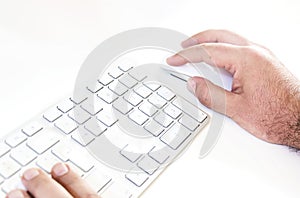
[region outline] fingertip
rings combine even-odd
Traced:
[[[63,163],[58,163],[54,165],[51,171],[52,176],[55,177],[60,177],[68,173],[70,169],[68,165]]]
[[[27,192],[26,192],[22,190],[21,190],[18,189],[14,190],[10,192],[6,195],[6,198],[28,198],[30,197]]]
[[[172,66],[179,66],[184,64],[188,62],[183,58],[183,57],[178,54],[176,54],[172,56],[166,59],[168,60],[166,60],[167,64],[168,64]]]

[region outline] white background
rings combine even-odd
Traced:
[[[114,1],[110,0],[50,0],[41,1],[37,0],[0,0],[0,124],[0,133],[4,134],[11,131],[72,91],[73,85],[78,71],[86,56],[104,39],[122,31],[134,28],[152,26],[170,28],[181,32],[190,35],[209,28],[223,28],[233,30],[254,41],[270,48],[295,75],[300,78],[299,60],[300,32],[300,3],[296,0],[253,0],[249,1],[233,0],[187,0],[183,1],[175,0],[153,0],[149,1],[139,0]],[[214,197],[300,197],[300,155],[282,146],[271,145],[254,138],[234,123],[228,119],[224,125],[222,134],[214,150],[205,159],[199,159],[199,153],[203,136],[199,136],[182,158],[170,166],[144,194],[144,198],[163,197]]]

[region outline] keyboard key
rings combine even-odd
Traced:
[[[73,102],[68,98],[69,99],[64,100],[57,105],[57,107],[61,112],[66,113],[71,110],[75,106]]]
[[[123,98],[132,105],[135,106],[139,105],[143,100],[140,96],[135,93],[126,93]]]
[[[27,145],[36,152],[36,153],[41,154],[43,153],[54,145],[58,142],[59,142],[59,137],[55,132],[53,129],[47,128],[48,129],[44,129],[36,135],[27,141]]]
[[[9,136],[5,141],[9,146],[14,147],[15,147],[23,142],[27,139],[27,136],[25,134],[20,131],[17,132]]]
[[[6,193],[8,193],[13,190],[18,189],[25,190],[26,192],[26,189],[22,183],[20,177],[17,175],[13,176],[14,177],[7,179],[9,180],[6,180],[2,186],[2,190]]]
[[[61,141],[59,142],[55,145],[51,151],[53,154],[61,160],[65,162],[68,161],[69,158],[72,151],[72,145],[71,145],[65,141]]]
[[[138,187],[141,187],[149,178],[149,176],[145,173],[137,173],[131,172],[133,173],[127,173],[125,176],[125,178],[129,180],[131,182]]]
[[[144,83],[145,87],[146,86],[153,91],[155,91],[162,86],[158,85],[160,84],[152,83]]]
[[[94,164],[94,163],[91,157],[86,154],[75,152],[74,150],[70,153],[70,158],[68,159],[72,162],[83,171],[86,172],[87,172],[93,168]]]
[[[173,123],[173,119],[169,116],[166,114],[162,112],[159,112],[154,118],[154,120],[160,124],[162,126],[166,128],[169,126]]]
[[[102,100],[97,97],[95,97],[93,103],[91,100],[87,100],[83,102],[80,106],[80,107],[91,115],[93,115],[93,116],[100,112],[106,104],[106,103],[102,101]]]
[[[73,140],[74,140],[82,146],[86,146],[94,140],[94,136],[88,131],[85,128],[81,127],[79,128],[75,131],[73,132],[71,136]]]
[[[115,115],[112,114],[112,112],[104,111],[104,110],[102,111],[98,114],[96,118],[104,124],[109,127],[111,126],[119,120],[113,116]]]
[[[145,86],[140,86],[142,87],[135,88],[134,91],[139,95],[145,99],[146,98],[152,94],[152,91],[148,88]]]
[[[121,83],[117,81],[115,81],[111,83],[108,87],[110,90],[119,96],[121,96],[125,93],[127,92],[128,88],[124,85]]]
[[[54,126],[58,128],[60,130],[66,134],[70,134],[72,132],[76,129],[78,128],[78,124],[70,118],[67,116],[63,116],[62,118],[55,122]]]
[[[80,125],[85,123],[86,121],[90,119],[90,115],[86,111],[81,108],[77,107],[75,107],[72,111],[68,113],[68,116],[78,124],[80,124]]]
[[[91,86],[87,86],[87,91],[88,89],[91,93],[95,94],[96,93],[103,88],[103,85],[98,82],[94,82],[96,83],[92,86],[90,85]]]
[[[52,122],[53,122],[62,116],[62,113],[55,107],[56,108],[52,108],[45,112],[43,116],[47,121]]]
[[[109,84],[114,80],[110,75],[106,74],[105,74],[102,76],[101,77],[98,81],[99,82],[103,85],[105,86]]]
[[[132,88],[138,84],[138,83],[134,78],[133,79],[130,75],[127,74],[123,75],[119,80],[118,78],[119,82],[120,82],[126,86],[126,87],[131,88]]]
[[[182,111],[173,105],[171,104],[169,104],[169,105],[165,107],[163,111],[167,114],[174,119],[176,119],[181,115]]]
[[[175,150],[179,148],[179,146],[192,134],[184,127],[180,127],[179,123],[177,123],[171,127],[167,132],[160,137],[161,141],[163,142],[170,147]]]
[[[122,74],[123,76],[123,71],[121,70],[117,67],[118,68],[111,68],[109,72],[108,73],[109,75],[115,79],[119,78]]]
[[[180,123],[187,128],[192,131],[195,131],[198,127],[200,124],[195,120],[193,118],[186,114],[185,114],[179,119],[179,123]]]
[[[151,175],[155,173],[156,172],[160,165],[155,161],[151,158],[147,156],[144,156],[137,164],[137,166],[147,173],[147,174]]]
[[[139,110],[135,110],[129,114],[129,118],[133,121],[139,125],[143,125],[148,119],[148,116],[147,116]]]
[[[94,192],[98,192],[106,186],[107,186],[110,181],[112,181],[112,178],[108,176],[101,171],[98,170],[98,169],[94,169],[84,178],[90,186],[94,191]]]
[[[0,173],[4,178],[8,178],[10,177],[19,171],[21,167],[20,166],[17,162],[8,156],[6,156],[0,159]]]
[[[121,64],[123,65],[119,65],[118,68],[124,72],[126,72],[133,68],[131,65],[127,64]]]
[[[117,95],[107,88],[106,87],[104,88],[98,92],[97,96],[107,103],[110,104],[115,101],[118,97]]]
[[[160,96],[156,94],[152,94],[149,98],[148,101],[156,107],[160,109],[161,108],[166,105],[167,102],[161,97]]]
[[[157,90],[157,94],[159,95],[168,101],[169,101],[175,97],[175,95],[171,90],[167,88],[162,86],[163,87],[161,87]]]
[[[59,162],[62,162],[59,159],[50,152],[44,155],[39,157],[37,163],[36,161],[37,166],[38,166],[42,169],[49,174],[50,172],[51,174],[52,167]]]
[[[6,153],[10,151],[10,147],[6,144],[3,142],[1,142],[0,145],[0,157],[1,157],[6,154]]]
[[[129,190],[128,187],[126,187],[122,185],[118,182],[113,182],[104,192],[99,195],[104,198],[132,198],[132,194]]]
[[[85,124],[84,128],[93,134],[93,135],[98,136],[105,132],[107,129],[107,127],[101,122],[100,122],[97,120],[93,118],[91,119]]]
[[[131,105],[122,98],[118,98],[113,104],[112,106],[117,110],[123,114],[125,115],[126,114],[132,110],[134,108]]]
[[[77,105],[81,104],[81,103],[87,99],[89,97],[79,95],[77,96],[78,95],[74,96],[77,98],[71,97],[70,100]]]
[[[199,109],[195,106],[189,102],[182,98],[177,96],[172,103],[173,104],[184,112],[188,114],[195,119],[201,123],[207,118],[207,115],[204,113]]]
[[[156,147],[154,147],[149,151],[148,155],[153,159],[159,163],[162,164],[170,157],[170,151],[168,151],[168,147],[162,147],[161,149],[157,150],[156,151]]]
[[[130,161],[134,163],[134,162],[138,160],[142,155],[141,153],[136,153],[130,145],[126,145],[120,152],[120,154],[126,158]]]
[[[27,165],[28,164],[32,161],[37,157],[36,153],[24,144],[22,145],[21,145],[11,151],[10,156],[20,164],[23,166]]]
[[[43,125],[40,123],[36,121],[34,122],[33,122],[29,124],[22,129],[23,133],[24,133],[28,136],[32,136],[38,132],[43,129]]]
[[[143,80],[147,77],[144,71],[141,71],[136,69],[134,70],[129,71],[129,75],[138,81],[142,81]]]
[[[164,129],[161,125],[154,121],[149,122],[146,126],[145,124],[144,128],[154,136],[156,137],[160,135],[164,130]]]
[[[152,117],[157,111],[156,107],[147,101],[144,101],[139,107],[138,109],[142,111],[144,113],[150,117]]]

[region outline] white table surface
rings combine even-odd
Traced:
[[[190,35],[209,28],[223,28],[235,31],[254,41],[269,47],[296,76],[300,78],[299,60],[300,30],[300,3],[296,0],[253,0],[249,1],[229,0],[225,1],[219,0],[191,0],[187,1],[171,0],[153,0],[149,1],[139,0],[116,1],[110,0],[87,0],[83,1],[75,0],[47,0],[43,1],[33,0],[13,0],[7,1],[1,0],[0,5],[0,112],[0,133],[4,135],[31,118],[72,91],[73,86],[76,76],[81,64],[92,49],[105,39],[119,32],[133,28],[154,26],[170,28]],[[216,146],[210,154],[203,159],[198,158],[204,135],[199,135],[185,154],[165,171],[143,195],[144,198],[162,197],[252,197],[300,197],[300,155],[282,146],[272,145],[259,140],[250,135],[233,122],[227,118],[221,136]]]

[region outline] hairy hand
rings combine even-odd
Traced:
[[[215,85],[208,80],[200,77],[193,77],[188,82],[188,87],[200,101],[204,105],[217,111],[225,114],[236,122],[242,127],[257,137],[271,143],[281,144],[300,149],[300,83],[268,49],[260,45],[254,43],[234,33],[223,30],[209,30],[197,34],[182,43],[184,49],[167,60],[168,64],[175,66],[186,64],[188,62],[205,62],[213,66],[223,68],[232,74],[233,78],[233,82],[231,91],[225,90]],[[221,103],[224,102],[215,98],[219,94],[225,95],[225,106],[223,111]]]
[[[7,197],[30,198],[32,197],[37,198],[100,198],[83,179],[72,171],[67,164],[57,163],[52,169],[51,174],[52,178],[47,175],[46,173],[39,169],[33,168],[29,169],[25,171],[22,177],[22,181],[24,185],[28,191],[20,190],[15,190],[7,194]]]

